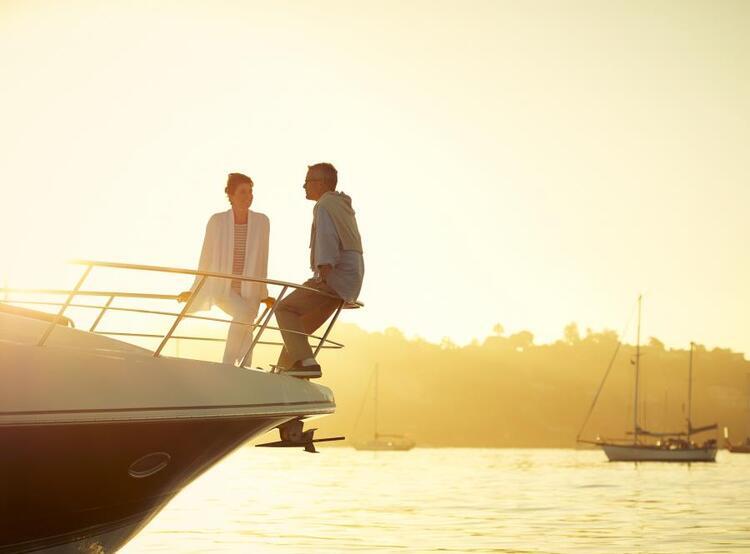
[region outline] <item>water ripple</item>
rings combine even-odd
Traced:
[[[607,464],[599,451],[549,450],[418,449],[403,453],[365,453],[343,448],[327,448],[317,457],[294,451],[264,450],[244,447],[187,488],[121,552],[127,554],[157,552],[350,552],[385,551],[434,552],[666,553],[683,552],[737,552],[750,550],[750,498],[746,486],[750,472],[750,457],[721,452],[717,464],[685,465],[653,464]]]

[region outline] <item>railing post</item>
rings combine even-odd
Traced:
[[[204,274],[198,284],[191,294],[190,298],[186,301],[185,305],[168,332],[164,337],[162,341],[154,353],[154,357],[159,357],[161,352],[180,322],[184,317],[193,302],[203,286],[207,278]]]
[[[270,306],[266,305],[261,315],[255,321],[248,325],[249,329],[248,332],[252,333],[255,328],[261,323],[269,312],[271,308]],[[242,357],[239,367],[243,367],[252,351],[252,344],[246,352]]]
[[[101,310],[96,319],[93,323],[89,331],[93,333],[101,320],[103,316],[113,301],[115,296],[110,296],[108,300]]]
[[[321,338],[314,352],[314,357],[317,357],[318,354],[326,340],[341,311],[345,302],[342,300],[339,305],[329,325],[324,334]]]
[[[43,346],[55,327],[59,322],[65,311],[76,295],[91,271],[92,266],[89,264],[73,290],[69,294],[65,302],[61,307],[58,313],[47,328],[45,332],[38,343],[38,346]]]
[[[240,367],[244,367],[251,355],[255,347],[275,312],[276,308],[285,295],[288,288],[288,286],[284,286],[279,296],[267,314],[257,334],[254,338],[248,350],[243,357],[240,363]]]

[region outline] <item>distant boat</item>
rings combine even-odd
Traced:
[[[638,420],[638,406],[640,363],[640,332],[642,297],[638,297],[638,320],[636,353],[634,362],[635,368],[635,388],[633,414],[634,414],[633,431],[625,434],[632,435],[632,439],[597,440],[592,443],[601,447],[610,461],[699,462],[714,462],[717,451],[716,439],[710,439],[699,444],[692,440],[693,435],[715,429],[718,425],[714,424],[693,428],[691,417],[692,391],[693,343],[691,345],[689,361],[687,427],[686,431],[668,432],[652,432],[640,427]],[[603,385],[603,381],[588,415],[590,415]],[[653,442],[644,442],[641,437],[653,438]],[[579,442],[592,442],[584,441],[579,439]]]
[[[374,385],[374,429],[372,437],[367,440],[354,442],[353,446],[356,450],[369,451],[408,451],[415,447],[415,441],[408,436],[397,434],[386,434],[378,432],[378,379],[379,369],[376,364],[373,375]],[[366,395],[360,413],[360,417],[366,401]]]
[[[729,437],[729,431],[727,427],[724,427],[724,437],[725,447],[732,453],[750,453],[750,437],[746,437],[745,442],[738,444],[734,444],[730,442]],[[750,417],[750,401],[746,405],[746,417]],[[748,392],[750,395],[750,375],[748,375]]]
[[[738,444],[732,444],[729,440],[727,427],[724,427],[724,435],[726,448],[733,453],[750,453],[750,437],[745,439],[744,443]]]

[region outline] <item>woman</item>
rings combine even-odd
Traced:
[[[246,175],[239,173],[229,173],[225,190],[231,205],[231,210],[214,214],[209,220],[206,229],[199,265],[199,271],[226,273],[265,280],[267,274],[269,230],[269,219],[263,214],[248,210],[253,203],[253,181]],[[216,305],[235,320],[245,323],[253,323],[258,311],[261,300],[270,306],[274,300],[268,297],[266,283],[260,283],[209,277],[189,307],[189,313],[207,310]],[[223,359],[224,363],[236,364],[242,358],[252,342],[252,328],[242,324],[230,323]],[[184,302],[188,300],[202,277],[197,275],[191,290],[180,294],[177,301]]]

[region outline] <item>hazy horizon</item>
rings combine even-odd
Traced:
[[[364,440],[374,431],[374,370],[378,368],[378,427],[380,432],[411,435],[419,444],[433,446],[514,447],[573,447],[604,374],[616,351],[614,364],[582,437],[590,440],[598,436],[623,438],[632,425],[635,344],[620,343],[619,333],[611,330],[579,330],[575,324],[568,325],[554,342],[538,344],[529,330],[511,334],[501,332],[466,346],[409,338],[396,328],[370,333],[353,323],[341,322],[334,328],[331,338],[344,344],[344,350],[325,350],[319,355],[324,377],[318,382],[333,389],[338,407],[335,414],[316,421],[321,436],[345,435],[351,441]],[[721,438],[721,427],[728,426],[731,439],[738,443],[750,434],[750,363],[742,353],[695,344],[693,368],[693,426],[718,422],[720,430],[698,435],[695,439]],[[656,337],[644,337],[641,352],[639,425],[652,431],[673,431],[685,428],[688,382],[689,348],[669,349]],[[224,344],[180,340],[179,355],[219,362]],[[222,337],[223,325],[195,321],[182,325],[180,334]],[[268,367],[278,357],[277,347],[263,346],[255,350],[252,366]],[[264,341],[280,340],[276,332],[266,332]],[[173,340],[164,353],[174,355],[178,346]],[[101,329],[116,329],[114,318]],[[140,343],[153,346],[154,340],[142,339]]]

